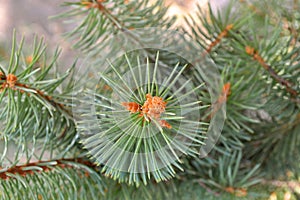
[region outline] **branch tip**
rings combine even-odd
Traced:
[[[171,129],[172,126],[167,122],[165,120],[161,120],[160,118],[162,113],[166,112],[165,111],[167,102],[163,101],[164,100],[160,97],[156,96],[152,97],[151,94],[146,94],[146,100],[142,106],[135,102],[122,102],[121,104],[131,113],[135,113],[139,112],[140,113],[139,115],[140,117],[144,117],[148,119],[152,119],[157,120],[157,122],[163,127],[167,127],[165,128]]]

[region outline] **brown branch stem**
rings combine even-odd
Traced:
[[[269,65],[264,61],[264,60],[254,48],[249,46],[246,46],[245,49],[246,53],[251,56],[252,56],[252,58],[258,62],[271,76],[272,77],[279,83],[285,87],[288,93],[289,93],[293,96],[297,96],[298,95],[297,91],[291,88],[292,84],[277,74],[275,70]]]
[[[229,31],[233,28],[233,24],[228,24],[230,25],[227,25],[223,31],[219,34],[215,40],[211,42],[211,43],[205,50],[202,56],[204,57],[205,55],[210,53],[213,48],[221,42],[221,40],[227,36]]]
[[[40,89],[33,88],[28,85],[17,82],[15,85],[17,90],[21,91],[19,92],[23,92],[27,93],[21,88],[32,90],[33,91],[41,97],[46,101],[50,103],[53,106],[57,108],[58,108],[66,113],[72,118],[72,115],[69,110],[66,109],[63,104],[56,102],[50,95],[46,95],[43,91],[39,90]],[[29,95],[32,94],[28,92],[27,94]]]
[[[31,93],[30,92],[26,92],[26,89],[34,91],[34,93],[38,95],[43,99],[49,103],[53,106],[65,112],[70,118],[74,118],[73,117],[70,111],[65,108],[63,104],[56,102],[51,96],[47,95],[42,91],[38,89],[29,86],[29,85],[18,82],[18,78],[14,75],[12,74],[4,75],[1,71],[0,73],[0,81],[3,81],[1,85],[0,83],[0,91],[6,88],[13,89],[11,90],[16,90],[22,93],[26,93],[27,95],[31,95]]]
[[[95,164],[87,160],[80,158],[71,158],[67,159],[63,159],[44,161],[40,161],[28,163],[23,165],[15,166],[12,167],[7,169],[6,171],[0,172],[0,179],[5,180],[7,180],[13,178],[8,174],[20,175],[24,177],[28,175],[31,175],[36,171],[32,170],[28,170],[25,168],[32,167],[38,167],[42,169],[40,172],[46,172],[50,171],[54,168],[52,167],[69,168],[74,168],[76,167],[72,165],[67,163],[68,162],[79,163],[92,168],[95,168],[96,166]],[[51,164],[47,165],[46,164],[51,162]]]

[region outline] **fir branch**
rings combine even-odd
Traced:
[[[57,199],[61,200],[68,199],[92,199],[96,196],[101,197],[104,193],[105,184],[95,166],[89,161],[79,158],[72,158],[68,159],[42,161],[34,163],[30,163],[20,166],[16,166],[5,171],[4,169],[1,170],[0,187],[1,191],[0,198],[5,199],[17,200],[22,199],[32,199],[36,200],[41,199]]]
[[[198,100],[177,105],[177,99],[191,100],[189,91],[200,93],[204,100],[212,101],[207,91],[199,90],[199,80],[181,80],[177,77],[195,77],[194,70],[184,74],[186,66],[165,64],[153,54],[153,48],[147,54],[146,73],[138,67],[136,74],[131,55],[114,64],[106,71],[102,71],[95,90],[76,90],[71,87],[59,88],[69,75],[68,71],[63,77],[47,78],[57,58],[39,69],[33,67],[45,50],[40,44],[34,47],[34,55],[23,63],[21,62],[22,48],[12,50],[8,69],[0,69],[0,85],[2,89],[0,96],[1,110],[0,114],[1,124],[5,130],[0,134],[4,142],[0,163],[4,167],[7,160],[11,163],[6,169],[0,169],[0,198],[7,199],[85,199],[98,198],[103,185],[97,166],[102,165],[102,171],[105,175],[129,184],[144,182],[147,186],[143,185],[138,189],[108,179],[111,184],[106,193],[105,199],[174,199],[183,197],[166,186],[170,183],[157,184],[150,180],[153,176],[156,181],[171,179],[176,173],[181,180],[185,179],[189,189],[191,176],[196,176],[196,191],[184,189],[177,181],[173,189],[183,190],[186,199],[209,199],[198,195],[191,198],[199,188],[199,184],[208,191],[224,192],[238,196],[248,195],[248,187],[261,183],[281,187],[289,187],[293,191],[300,186],[297,181],[283,181],[260,179],[259,166],[246,158],[262,155],[274,159],[276,163],[287,165],[286,160],[293,160],[299,149],[299,139],[300,121],[299,106],[291,102],[300,103],[299,92],[291,82],[299,83],[299,52],[297,31],[286,24],[288,35],[295,38],[286,46],[287,35],[282,34],[282,29],[273,29],[282,11],[274,1],[266,2],[271,6],[267,9],[249,7],[247,16],[242,14],[231,3],[230,8],[238,13],[239,17],[230,17],[230,9],[226,10],[224,16],[214,16],[210,8],[210,19],[204,16],[199,16],[206,30],[200,30],[199,25],[191,25],[193,37],[204,49],[203,55],[209,54],[220,67],[224,84],[219,95],[214,99],[216,106],[211,112],[211,116],[220,110],[219,105],[227,103],[227,120],[219,144],[206,159],[189,158],[187,165],[179,154],[197,155],[196,148],[202,145],[205,132],[194,127],[202,124],[197,116],[187,120],[184,116],[193,111],[198,112],[203,104]],[[84,15],[82,24],[68,35],[81,37],[75,46],[86,50],[101,61],[99,50],[110,50],[114,47],[105,48],[107,38],[115,33],[141,27],[159,26],[168,27],[168,21],[162,20],[165,10],[160,3],[147,7],[146,1],[83,0],[68,4],[76,8],[64,15],[76,19]],[[84,117],[77,125],[80,132],[82,145],[93,159],[87,160],[81,157],[68,158],[51,154],[55,150],[70,154],[70,149],[78,140],[78,134],[68,106],[75,104],[70,101],[77,91],[86,95],[88,107],[74,109]],[[252,127],[261,120],[247,116],[246,111],[257,109],[261,106],[273,119]],[[259,21],[252,17],[250,27],[248,15],[276,16],[270,20],[265,20],[266,26],[258,28]],[[163,79],[163,84],[158,83],[159,72],[166,66],[173,66],[172,70]],[[15,158],[11,161],[8,152],[8,142],[16,142]],[[285,88],[292,102],[276,97],[287,93],[275,90],[280,83]],[[269,73],[268,80],[276,80],[266,88],[263,80],[267,76],[260,74],[262,68]],[[255,141],[256,135],[247,135],[248,132],[259,133],[258,137],[259,143],[249,145],[246,141]],[[128,37],[143,47],[142,41],[129,33]],[[42,152],[36,163],[32,161],[36,150]],[[177,58],[165,56],[166,63],[177,62]],[[43,149],[38,149],[37,140],[42,141]],[[16,164],[26,156],[26,164]],[[50,151],[50,158],[43,159],[47,151]],[[169,147],[167,152],[157,151],[165,147]],[[248,62],[250,57],[258,67],[253,68],[253,62]],[[149,59],[155,65],[153,71],[149,63]],[[177,169],[187,169],[186,171],[178,174]],[[194,87],[185,87],[192,81]],[[75,101],[85,101],[76,96]],[[268,30],[274,31],[270,38]],[[173,43],[177,41],[173,38],[168,38]],[[174,132],[181,136],[175,139]],[[131,153],[132,157],[126,156],[127,151]],[[294,5],[298,6],[298,1],[294,0]],[[158,112],[151,112],[154,107]],[[94,87],[96,82],[90,82]],[[159,10],[158,14],[153,11]]]
[[[1,72],[0,73],[0,80],[3,81],[0,86],[2,91],[6,88],[19,91],[19,92],[27,94],[29,97],[32,93],[34,95],[36,94],[40,96],[43,99],[48,102],[54,107],[68,114],[68,115],[72,120],[73,116],[70,111],[66,108],[65,108],[64,104],[58,102],[51,96],[46,94],[43,91],[32,87],[27,84],[22,83],[18,82],[18,77],[13,74],[10,74],[6,75]]]
[[[256,131],[260,133],[260,134],[254,136],[252,140],[246,147],[248,153],[247,157],[252,159],[264,163],[267,167],[270,163],[274,174],[276,169],[282,172],[282,168],[287,166],[287,163],[295,161],[299,163],[296,158],[299,151],[299,139],[298,135],[300,128],[300,115],[297,107],[290,102],[289,101],[283,102],[280,99],[276,102],[274,102],[275,106],[278,107],[278,103],[282,103],[282,107],[275,112],[278,116],[274,117],[274,118],[278,117],[277,121],[274,120],[273,124],[263,124],[260,126],[256,127]],[[284,112],[289,112],[292,113],[284,117]],[[272,105],[269,109],[275,109]],[[284,162],[278,162],[278,160],[284,160]]]
[[[174,20],[167,17],[166,14],[167,8],[163,7],[163,1],[157,1],[150,3],[146,1],[139,0],[127,2],[125,1],[111,1],[113,0],[105,1],[99,0],[97,1],[69,2],[64,4],[66,6],[70,6],[74,7],[68,12],[55,17],[58,18],[74,18],[77,16],[85,15],[80,25],[73,30],[66,34],[66,36],[77,41],[73,46],[82,50],[90,53],[95,50],[94,54],[98,53],[98,50],[107,47],[111,48],[112,47],[105,42],[110,38],[108,34],[115,34],[119,32],[127,32],[132,29],[158,26],[165,27],[169,27],[173,24]]]
[[[230,192],[230,189],[234,194],[238,194],[240,189],[244,188],[248,188],[250,186],[258,184],[261,180],[261,175],[259,171],[260,165],[253,165],[249,162],[246,166],[244,163],[241,150],[235,150],[231,152],[233,153],[221,154],[214,151],[214,156],[218,156],[218,161],[211,158],[206,158],[206,160],[201,160],[196,158],[191,161],[191,168],[187,174],[191,174],[191,170],[195,177],[197,182],[205,185],[205,187],[210,187],[211,190],[218,192],[227,191],[225,192]],[[201,178],[196,178],[197,176]]]
[[[292,88],[292,84],[288,81],[283,78],[284,77],[279,76],[275,70],[269,65],[268,65],[260,55],[253,47],[247,46],[245,48],[246,53],[249,55],[261,65],[266,71],[270,73],[271,77],[272,77],[279,83],[286,87],[287,92],[291,94],[291,96],[297,96],[298,94],[298,92]]]
[[[73,116],[69,109],[72,104],[72,95],[75,85],[73,81],[73,75],[75,64],[62,75],[53,70],[56,66],[57,59],[60,53],[59,49],[56,49],[52,58],[46,57],[46,48],[43,39],[38,40],[35,36],[33,44],[33,50],[29,57],[25,57],[23,43],[24,39],[22,39],[20,45],[16,45],[16,35],[14,32],[12,49],[9,63],[4,64],[8,68],[0,67],[0,84],[1,90],[0,95],[1,115],[0,113],[1,127],[1,139],[4,140],[4,146],[0,161],[0,165],[5,166],[15,166],[21,159],[29,162],[34,158],[41,160],[46,155],[48,159],[61,158],[72,151],[76,145],[78,138]],[[8,144],[15,144],[14,148],[10,149]],[[8,155],[13,152],[14,158]]]

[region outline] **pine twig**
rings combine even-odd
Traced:
[[[253,47],[247,46],[245,48],[246,53],[251,56],[252,56],[252,58],[258,62],[266,71],[270,73],[271,77],[272,77],[279,83],[286,87],[287,92],[291,94],[292,96],[296,96],[298,95],[297,91],[291,88],[291,86],[292,84],[277,74],[275,70],[269,65],[268,65],[260,55]]]
[[[42,91],[38,89],[30,87],[29,85],[18,82],[18,78],[14,74],[10,74],[6,75],[1,72],[0,73],[0,80],[5,82],[0,85],[2,90],[6,88],[17,90],[22,93],[26,93],[27,95],[31,95],[31,93],[29,92],[25,92],[27,91],[23,89],[28,89],[33,91],[41,97],[46,101],[50,103],[53,106],[60,109],[61,110],[68,114],[69,117],[72,118],[72,115],[69,110],[66,109],[63,104],[56,102],[51,96],[47,95]]]
[[[144,47],[144,45],[142,41],[137,37],[130,31],[130,30],[134,29],[131,27],[127,27],[115,16],[104,6],[102,2],[105,0],[98,0],[95,2],[81,2],[83,3],[81,4],[86,6],[86,8],[91,9],[95,8],[97,9],[104,14],[117,29],[125,34],[131,38],[133,42],[134,41],[136,42],[142,47]],[[151,52],[149,55],[149,59],[153,62],[155,62],[155,60],[151,54]],[[160,64],[166,67],[168,67],[167,65],[162,62],[160,62]],[[148,53],[147,49],[146,52]]]
[[[96,166],[95,164],[87,160],[80,158],[71,158],[67,159],[63,159],[44,161],[40,161],[24,164],[25,165],[14,166],[6,170],[7,171],[0,172],[0,179],[5,180],[11,179],[12,177],[8,174],[13,174],[18,175],[25,176],[33,174],[35,172],[32,170],[25,170],[26,168],[31,167],[36,167],[41,168],[41,171],[46,172],[51,171],[53,166],[54,167],[69,168],[74,168],[74,166],[65,162],[70,162],[79,163],[92,168],[95,168]],[[46,165],[47,163],[51,163],[50,165]],[[1,171],[1,166],[0,169]]]
[[[207,47],[203,53],[202,57],[203,55],[203,57],[211,52],[212,49],[221,42],[221,40],[227,36],[229,31],[235,26],[232,24],[228,24],[230,25],[227,25],[225,29],[219,34],[215,40],[211,42],[211,44]]]

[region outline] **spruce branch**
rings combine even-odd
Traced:
[[[12,166],[12,167],[5,169],[7,168],[0,168],[0,179],[7,180],[15,177],[10,175],[12,174],[15,175],[19,175],[24,177],[28,175],[33,175],[35,171],[38,172],[46,172],[50,171],[54,168],[52,167],[69,168],[76,168],[77,166],[73,164],[76,163],[87,166],[87,167],[94,168],[96,167],[96,165],[90,161],[82,159],[83,158],[64,158],[60,159],[44,161],[40,161],[28,163],[21,165]]]
[[[61,110],[62,111],[66,114],[68,115],[68,117],[72,118],[72,116],[71,112],[67,109],[66,109],[64,104],[57,102],[52,96],[48,95],[47,95],[41,90],[33,88],[27,84],[21,83],[18,81],[18,77],[13,74],[10,74],[6,75],[1,72],[0,73],[0,79],[3,81],[1,85],[2,91],[6,89],[16,90],[20,92],[20,93],[24,93],[28,95],[28,96],[33,95],[37,95],[57,109]]]
[[[115,34],[120,31],[125,32],[129,30],[140,28],[160,26],[166,28],[170,27],[173,23],[175,19],[170,19],[166,16],[167,8],[163,6],[163,1],[157,1],[150,3],[146,1],[139,0],[135,1],[113,1],[111,0],[107,1],[86,1],[65,3],[64,6],[75,7],[67,13],[61,13],[57,18],[76,18],[76,16],[80,17],[84,16],[81,24],[67,34],[65,35],[78,41],[74,45],[74,47],[90,53],[106,47],[110,47],[109,44],[106,44],[106,40],[110,38],[110,34]]]
[[[261,175],[259,171],[260,165],[256,165],[252,166],[251,170],[243,170],[249,167],[244,165],[242,159],[242,150],[237,150],[228,155],[225,154],[221,155],[219,153],[219,158],[213,162],[211,158],[206,158],[208,162],[206,166],[199,163],[204,162],[198,159],[194,159],[191,164],[192,170],[194,170],[195,181],[202,184],[204,187],[208,187],[218,194],[223,191],[233,194],[237,196],[247,196],[247,190],[245,189],[252,185],[257,185],[261,180]],[[202,167],[206,167],[209,169],[208,171],[201,169]],[[195,177],[200,176],[200,179]],[[205,174],[198,174],[203,173]]]
[[[227,36],[229,31],[233,28],[234,25],[232,24],[228,24],[230,25],[227,25],[225,29],[219,34],[215,40],[210,43],[212,44],[208,44],[210,45],[205,49],[205,54],[203,54],[203,56],[206,54],[209,54],[213,48],[219,44],[223,38]]]
[[[58,48],[51,59],[46,56],[46,47],[42,39],[35,38],[33,44],[32,53],[24,43],[24,37],[17,46],[16,35],[14,32],[11,55],[8,63],[3,61],[0,68],[0,87],[1,85],[0,100],[1,110],[0,119],[2,124],[1,129],[1,140],[4,140],[1,154],[0,165],[4,167],[14,166],[24,162],[30,163],[33,160],[42,160],[46,156],[52,158],[61,158],[70,153],[75,146],[78,138],[72,113],[71,114],[72,98],[72,92],[75,86],[72,77],[75,64],[62,75],[55,71],[56,63],[60,52]],[[8,156],[13,152],[14,156]],[[14,144],[14,148],[9,147]]]
[[[231,49],[227,47],[228,43],[232,37],[231,33],[239,31],[248,20],[250,20],[250,14],[246,13],[238,15],[234,10],[235,5],[233,0],[227,8],[222,14],[219,11],[216,15],[213,11],[212,6],[208,3],[208,14],[198,5],[196,16],[189,16],[185,18],[185,21],[188,26],[183,30],[194,40],[205,50],[202,54],[202,58],[207,55],[213,56],[214,51],[217,51],[216,45],[221,48]],[[223,44],[220,43],[224,43],[224,47]]]
[[[100,176],[99,176],[95,165],[89,161],[79,158],[71,158],[65,159],[44,161],[40,161],[12,167],[7,169],[0,169],[0,185],[1,191],[0,198],[9,199],[64,199],[68,198],[81,199],[90,199],[96,196],[104,194],[104,190],[105,184]]]
[[[296,156],[298,155],[299,147],[299,139],[298,135],[300,128],[299,124],[300,120],[299,115],[297,109],[292,109],[293,114],[283,120],[272,122],[277,124],[275,126],[272,124],[268,124],[260,127],[260,129],[257,128],[260,133],[252,139],[247,147],[247,151],[249,151],[248,157],[252,159],[263,163],[266,165],[271,164],[274,169],[278,169],[282,170],[283,165],[291,161],[294,161]],[[278,159],[284,159],[286,163],[278,162],[277,158]],[[292,110],[285,107],[289,112]]]
[[[35,42],[32,56],[29,62],[26,60],[21,63],[22,56],[23,52],[22,53],[23,43],[24,39],[22,39],[20,46],[18,50],[16,50],[16,44],[15,33],[13,39],[13,44],[10,61],[7,68],[1,67],[0,78],[2,96],[1,100],[3,101],[5,96],[8,96],[16,91],[20,94],[28,97],[32,96],[36,96],[35,98],[36,100],[40,99],[40,103],[44,104],[48,109],[51,113],[51,109],[55,109],[59,110],[63,113],[66,118],[72,119],[72,116],[70,112],[63,103],[58,101],[60,94],[54,94],[54,92],[58,87],[62,87],[59,85],[64,82],[72,72],[75,65],[67,71],[65,75],[61,76],[61,77],[57,74],[55,78],[51,80],[48,77],[51,72],[50,71],[54,66],[58,56],[59,56],[59,50],[56,51],[52,61],[51,59],[49,66],[46,66],[48,61],[44,61],[45,66],[35,69],[34,66],[38,63],[40,58],[45,54],[45,47],[43,47],[43,39],[41,39],[39,43],[36,43],[37,37],[34,42]],[[72,88],[66,88],[67,92],[64,93],[70,93]],[[68,87],[72,86],[72,82]],[[24,68],[23,71],[19,68]],[[32,83],[31,81],[35,79]],[[49,95],[52,93],[54,95]]]
[[[67,35],[75,41],[74,47],[82,50],[84,56],[89,54],[88,61],[93,65],[102,66],[87,78],[80,74],[81,82],[74,84],[73,74],[75,65],[63,75],[55,71],[59,49],[52,58],[46,57],[46,48],[42,40],[35,40],[33,50],[29,55],[23,38],[18,46],[14,37],[11,55],[9,61],[0,60],[0,121],[0,199],[137,199],[215,199],[212,193],[223,199],[241,197],[250,198],[250,187],[255,185],[264,186],[289,187],[293,192],[299,185],[297,181],[285,181],[275,180],[278,176],[276,168],[281,172],[286,168],[299,166],[300,131],[299,96],[300,56],[299,37],[299,1],[295,0],[289,10],[285,0],[257,1],[250,4],[246,0],[232,1],[224,12],[215,14],[209,5],[208,14],[199,8],[198,16],[186,19],[190,26],[185,30],[191,38],[181,40],[175,37],[166,37],[168,28],[172,25],[172,20],[166,18],[162,1],[156,1],[153,5],[145,1],[79,0],[64,4],[72,9],[60,16],[81,23]],[[206,144],[208,123],[204,123],[222,112],[225,104],[227,108],[225,125],[216,145],[207,157],[200,159],[198,149]],[[129,30],[161,25],[160,33],[165,34],[166,46],[176,43],[175,49],[180,48],[192,55],[184,58],[164,50],[142,48],[159,40],[150,30],[146,35],[146,41],[140,40],[139,32]],[[211,60],[216,63],[224,83],[220,83],[213,89],[220,92],[216,98],[211,97],[209,81],[204,84],[197,64],[200,59],[204,71],[210,68],[204,61]],[[131,41],[143,50],[126,52],[126,45],[114,45],[110,36],[119,41]],[[111,54],[116,60],[108,59],[108,68],[103,70],[104,57]],[[199,45],[180,45],[190,40],[197,41]],[[124,32],[126,39],[115,37],[118,32]],[[195,65],[187,60],[199,56]],[[262,180],[260,171],[267,172],[267,177]],[[118,53],[124,53],[128,53],[120,58]],[[101,173],[110,179],[103,179]],[[217,131],[221,126],[213,126]],[[191,53],[195,47],[198,51]],[[133,183],[140,188],[132,187]]]
[[[279,83],[285,86],[288,93],[289,93],[294,97],[298,95],[298,92],[291,87],[292,85],[292,84],[283,78],[279,76],[273,68],[264,61],[264,60],[254,48],[249,46],[246,46],[245,49],[246,53],[251,56],[252,56],[252,58],[258,62],[265,70],[269,72],[272,77]]]

